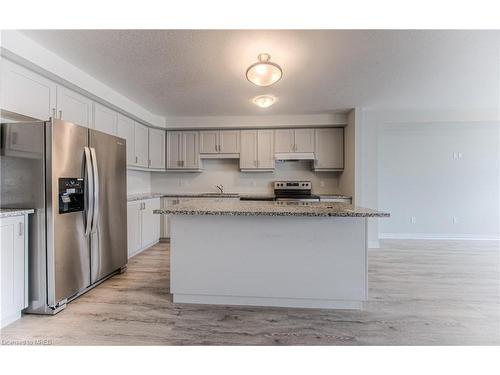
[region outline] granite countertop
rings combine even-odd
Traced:
[[[154,210],[154,214],[189,215],[219,215],[242,216],[298,216],[321,217],[390,217],[389,213],[353,206],[349,204],[338,203],[314,202],[287,202],[265,201],[247,201],[218,199],[208,200],[201,202],[193,200],[182,201],[173,199],[167,203],[167,208]]]
[[[1,208],[0,211],[0,218],[5,218],[10,217],[19,216],[27,214],[31,214],[34,213],[34,209],[28,209],[8,208]]]
[[[169,198],[238,198],[241,196],[237,193],[222,193],[224,194],[216,193],[207,193],[202,192],[198,193],[150,193],[136,194],[128,195],[127,198],[128,202],[147,199],[160,198],[166,197]]]
[[[197,193],[147,193],[127,195],[127,201],[134,201],[148,199],[167,197],[168,198],[248,198],[259,198],[264,199],[269,198],[273,198],[275,194],[269,193],[223,193],[225,194],[201,192]],[[320,197],[327,198],[352,198],[348,195],[338,194],[319,194]]]

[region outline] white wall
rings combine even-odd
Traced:
[[[360,177],[356,184],[357,205],[389,211],[392,217],[369,221],[369,239],[372,245],[378,241],[379,233],[381,238],[498,238],[499,188],[499,133],[500,119],[498,109],[472,110],[378,110],[364,109],[360,120],[356,122],[356,130],[361,138],[356,152],[357,168],[356,176]],[[453,158],[454,152],[462,152],[462,159],[456,162],[446,158]],[[416,216],[416,224],[411,224],[411,216]],[[457,223],[453,224],[453,216],[457,216]]]
[[[127,194],[151,193],[151,172],[131,170],[127,170]]]
[[[223,184],[226,192],[251,193],[272,193],[272,180],[296,180],[300,179],[311,180],[313,184],[313,192],[318,193],[338,193],[338,173],[334,172],[316,173],[311,171],[311,161],[299,161],[277,162],[275,173],[243,173],[239,171],[239,161],[235,159],[226,159],[212,160],[202,160],[204,171],[200,173],[178,173],[172,172],[151,174],[151,192],[169,192],[173,193],[186,192],[217,192],[215,185]],[[325,186],[320,186],[322,181]]]
[[[398,236],[431,238],[435,237],[468,238],[499,238],[499,232],[499,131],[498,122],[432,122],[428,123],[398,124],[386,124],[378,130],[378,205],[381,210],[388,210],[391,214],[391,218],[379,221],[379,230],[382,237]],[[457,153],[461,153],[462,157],[457,159]],[[413,216],[416,223],[410,222]]]

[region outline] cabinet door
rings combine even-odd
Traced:
[[[240,169],[253,169],[257,168],[257,144],[258,130],[241,130],[241,139],[240,162]]]
[[[4,58],[0,59],[0,101],[2,109],[41,120],[47,120],[52,116],[56,106],[56,84],[49,80]]]
[[[127,209],[127,228],[128,250],[128,257],[130,257],[134,254],[141,249],[142,240],[141,239],[141,213],[142,201],[135,201],[133,202],[128,202]]]
[[[125,139],[126,143],[127,165],[131,166],[136,164],[135,152],[134,137],[134,121],[120,114],[119,113],[117,120],[117,136]]]
[[[165,131],[159,129],[149,128],[149,167],[156,169],[165,169]]]
[[[258,146],[258,168],[263,169],[275,169],[274,143],[274,130],[259,130],[257,142]]]
[[[219,132],[219,153],[229,153],[234,154],[240,152],[240,130],[224,130]]]
[[[218,153],[219,151],[219,131],[201,131],[199,132],[200,136],[200,153]]]
[[[134,144],[136,161],[136,165],[142,167],[148,167],[149,162],[148,143],[148,127],[139,123],[135,122],[134,131]]]
[[[327,128],[323,129],[316,129],[315,132],[316,144],[315,157],[315,161],[314,165],[315,169],[343,169],[344,165],[343,132],[344,128]]]
[[[181,166],[181,159],[182,143],[183,141],[182,136],[182,132],[172,131],[167,131],[167,169],[179,169]]]
[[[86,97],[62,86],[57,86],[57,117],[65,121],[91,128],[93,125],[91,120],[92,106],[92,101]]]
[[[167,215],[159,215],[160,217],[160,237],[163,238],[170,238],[170,229],[169,216]],[[163,209],[168,208],[168,198],[162,198],[160,200],[162,210]]]
[[[183,137],[182,150],[182,167],[185,169],[199,169],[199,153],[198,136],[198,132],[192,131],[181,132]]]
[[[153,210],[160,208],[160,198],[156,198],[154,199],[149,199],[144,201],[141,220],[142,220],[141,226],[142,230],[142,248],[158,241],[160,237],[160,215],[153,213]]]
[[[94,103],[94,129],[109,134],[113,135],[117,135],[117,120],[118,116],[117,112],[113,111],[113,110],[98,103]]]
[[[285,153],[294,152],[294,129],[277,129],[274,131],[275,141],[274,148],[276,153]]]
[[[295,143],[294,141],[295,146],[294,151],[297,152],[314,152],[314,129],[296,129],[295,132]]]
[[[25,306],[25,266],[25,229],[24,216],[0,219],[0,246],[1,285],[1,320],[5,321],[14,314],[19,313]]]

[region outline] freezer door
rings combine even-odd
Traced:
[[[94,217],[91,234],[91,283],[96,282],[127,264],[127,219],[126,154],[126,140],[94,130],[90,130],[90,148],[92,152],[93,162],[96,169],[94,178],[96,190]]]
[[[83,210],[59,213],[64,204],[60,199],[60,186],[62,179],[85,179],[85,148],[88,144],[88,129],[80,126],[58,120],[46,123],[46,151],[47,187],[46,191],[47,203],[47,270],[48,304],[53,307],[59,302],[76,294],[90,285],[90,251],[89,236],[85,236],[85,215],[88,204],[86,199]]]

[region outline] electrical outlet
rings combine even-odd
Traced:
[[[325,182],[322,180],[320,180],[320,187],[325,187]]]
[[[454,216],[452,219],[453,224],[457,224],[458,222],[458,218]]]
[[[255,187],[257,186],[257,184],[256,180],[252,180],[252,186]]]
[[[411,224],[415,224],[416,222],[416,217],[414,216],[413,215],[410,219]]]

